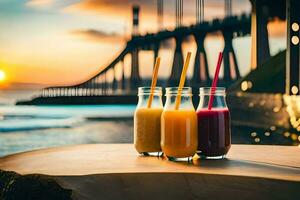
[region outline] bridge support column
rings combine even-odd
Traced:
[[[91,96],[91,82],[89,82],[91,81],[87,82],[86,87],[88,97],[89,96]],[[69,95],[69,91],[68,89],[68,93]]]
[[[231,31],[225,30],[227,31],[223,31],[223,35],[225,43],[225,44],[223,52],[224,70],[224,77],[223,79],[225,83],[229,83],[239,78],[240,78],[240,74],[239,70],[235,53],[232,45],[233,35]]]
[[[98,75],[96,79],[96,86],[97,90],[96,88],[97,92],[97,95],[100,95],[101,93],[101,79],[99,75]]]
[[[96,96],[97,94],[97,88],[98,86],[97,81],[97,77],[94,77],[93,80],[93,96]]]
[[[176,44],[175,51],[174,53],[172,69],[170,77],[168,81],[168,86],[177,86],[179,83],[181,73],[183,65],[183,61],[182,44],[183,38],[181,37],[177,37],[175,38]]]
[[[120,85],[122,86],[118,87],[122,89],[120,90],[125,90],[126,87],[125,82],[126,82],[125,77],[125,69],[124,60],[119,61],[121,62],[121,74]]]
[[[94,77],[92,83],[92,95],[95,96],[96,94],[97,85],[96,81],[96,77]],[[72,92],[73,94],[73,91]]]
[[[139,74],[139,59],[138,57],[139,53],[138,49],[134,49],[131,53],[131,59],[132,57],[131,66],[131,70],[130,85],[131,89],[136,89],[140,84],[140,80],[141,82]]]
[[[268,8],[264,3],[263,1],[259,0],[251,0],[252,5],[251,22],[251,35],[252,39],[251,56],[251,68],[254,69],[270,58],[269,42],[268,37],[267,22],[268,24]]]
[[[192,82],[194,86],[198,86],[202,84],[207,84],[210,79],[209,76],[208,65],[206,53],[204,46],[204,40],[206,35],[204,34],[195,34],[194,37],[196,41],[197,46],[197,50],[195,60],[194,69],[193,73]]]
[[[107,81],[106,72],[104,72],[103,75],[103,81],[102,86],[103,94],[106,95],[107,91]]]
[[[300,87],[300,57],[299,59],[300,53],[300,18],[300,14],[299,10],[300,6],[300,1],[298,0],[288,0],[286,1],[286,5],[287,33],[287,40],[286,63],[286,94],[291,95],[291,94],[296,95],[300,95],[300,91],[299,93]]]
[[[113,92],[117,90],[118,88],[118,86],[116,76],[116,67],[115,66],[112,68],[113,72],[113,77],[112,88]]]

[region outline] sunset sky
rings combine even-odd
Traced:
[[[5,85],[16,82],[29,83],[38,83],[50,85],[64,85],[77,83],[86,79],[106,65],[122,48],[131,31],[131,6],[138,3],[141,7],[140,33],[153,32],[157,31],[156,16],[156,0],[40,0],[0,0],[0,69],[6,73],[6,81],[0,84]],[[205,0],[205,19],[222,18],[224,14],[224,0]],[[284,23],[277,23],[269,28],[274,32],[273,44],[271,44],[271,52],[276,52],[284,47]],[[164,11],[164,24],[166,28],[173,29],[175,22],[175,0],[165,0]],[[195,0],[184,0],[184,25],[195,23]],[[250,11],[251,7],[248,0],[233,0],[234,14]],[[246,73],[249,67],[250,51],[237,49],[238,58]],[[223,44],[221,38],[215,37],[206,46],[216,47],[221,50]],[[147,69],[147,59],[151,57],[145,53],[145,57],[140,61],[146,75],[152,72]],[[238,49],[241,44],[249,45],[250,38],[246,37],[234,44]],[[210,61],[214,60],[216,54],[214,48],[207,50]],[[170,52],[163,55],[168,56],[166,66],[172,60]],[[185,49],[189,49],[190,45],[185,45]],[[190,48],[195,48],[194,43]],[[165,74],[170,73],[166,70]]]

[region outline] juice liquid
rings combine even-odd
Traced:
[[[198,142],[197,123],[197,116],[194,110],[166,110],[162,113],[161,124],[162,122],[161,131],[162,137],[161,142],[161,146],[164,153],[169,157],[180,158],[184,158],[189,157],[194,155],[197,149]]]
[[[139,108],[135,111],[134,118],[134,143],[136,150],[140,153],[156,152],[160,152],[161,150],[160,142],[161,138],[161,115],[164,109],[160,108]]]
[[[211,157],[223,156],[229,151],[231,144],[230,118],[230,114],[228,109],[214,109],[210,110],[206,109],[202,109],[197,111],[198,121],[198,149],[200,152],[199,154],[204,156]]]

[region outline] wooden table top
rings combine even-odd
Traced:
[[[140,156],[136,152],[132,144],[89,144],[55,148],[44,149],[16,154],[0,158],[0,169],[11,171],[15,171],[21,174],[30,174],[35,173],[59,176],[67,176],[97,174],[124,173],[192,173],[207,174],[230,175],[268,178],[293,181],[300,181],[300,147],[285,146],[241,145],[232,145],[226,160],[200,160],[195,157],[191,163],[183,162],[173,162],[169,161],[165,158],[149,157]]]

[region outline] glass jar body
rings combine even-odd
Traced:
[[[161,128],[161,115],[163,111],[162,96],[162,87],[156,87],[152,92],[150,87],[141,87],[138,94],[139,98],[138,103],[134,115],[134,143],[136,151],[139,153],[146,155],[154,153],[155,154],[161,152],[160,142],[161,136],[161,132],[160,134]],[[153,99],[150,107],[148,107],[149,98],[151,93],[153,94]]]
[[[231,134],[230,113],[226,103],[226,97],[225,88],[200,88],[200,100],[199,105],[197,109],[198,125],[198,149],[197,153],[203,158],[212,159],[219,159],[223,158],[228,152],[230,148],[231,144]],[[211,97],[213,102],[211,109],[208,109],[209,101]]]
[[[197,149],[198,142],[197,123],[197,116],[194,108],[192,103],[192,99],[191,88],[183,88],[180,97],[180,104],[178,109],[175,109],[176,98],[178,94],[177,92],[178,88],[166,88],[166,101],[162,115],[161,120],[161,146],[164,153],[169,159],[174,160],[181,158],[188,158],[194,155]]]

